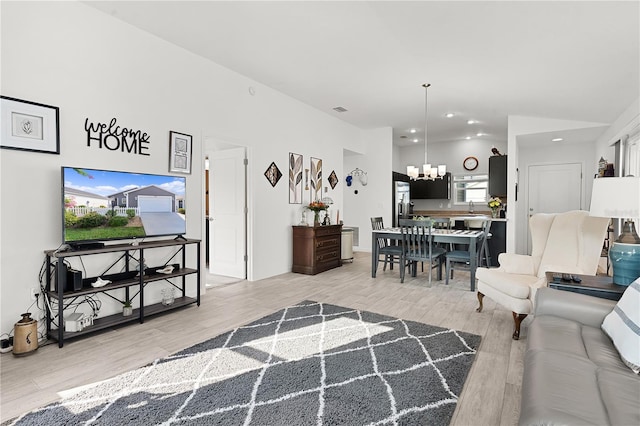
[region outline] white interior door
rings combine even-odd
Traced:
[[[574,210],[580,210],[582,205],[582,163],[564,163],[551,165],[530,165],[528,172],[528,216],[538,213],[559,213]],[[528,248],[528,253],[531,253],[530,236],[527,230]]]
[[[209,263],[210,273],[244,279],[246,278],[246,197],[245,148],[236,148],[227,150],[209,153],[209,248],[210,252]]]

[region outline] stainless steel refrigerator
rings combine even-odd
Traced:
[[[410,186],[408,182],[398,181],[394,181],[394,200],[393,204],[394,208],[393,215],[393,226],[399,226],[399,219],[404,218],[410,218],[410,216],[413,212],[410,196]]]

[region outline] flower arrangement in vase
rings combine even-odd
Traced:
[[[319,226],[320,221],[319,216],[320,211],[325,211],[330,207],[326,204],[320,201],[313,201],[306,207],[310,210],[314,212],[314,226]]]
[[[491,210],[493,218],[497,218],[499,210],[501,209],[503,205],[502,200],[498,197],[492,197],[488,202],[488,206]]]

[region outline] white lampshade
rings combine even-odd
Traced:
[[[631,219],[640,217],[640,177],[608,177],[595,179],[594,178],[591,198],[590,215],[598,217]]]
[[[423,164],[423,174],[425,177],[429,175],[431,170],[431,164],[430,164],[426,163],[428,164]]]
[[[437,172],[438,176],[444,176],[446,173],[446,165],[438,165]]]

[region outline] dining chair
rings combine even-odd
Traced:
[[[465,250],[456,250],[450,251],[445,254],[446,266],[446,273],[445,284],[449,285],[449,278],[453,278],[453,269],[470,271],[471,255],[476,256],[477,261],[476,265],[480,266],[482,257],[486,252],[486,241],[491,225],[491,219],[485,221],[482,225],[482,234],[478,240],[476,246],[476,253],[471,253],[469,249]]]
[[[400,219],[399,223],[401,230],[402,240],[401,264],[406,265],[409,261],[411,264],[411,272],[412,276],[416,276],[417,262],[427,263],[428,267],[428,282],[431,286],[432,276],[432,269],[438,266],[438,280],[442,280],[442,270],[443,258],[446,251],[444,248],[433,245],[432,220],[422,220]],[[401,268],[400,275],[402,284],[404,282],[405,268]]]
[[[379,256],[376,260],[376,271],[380,261],[384,261],[383,271],[385,271],[388,263],[390,266],[390,270],[393,270],[393,263],[400,264],[400,257],[402,249],[401,245],[391,245],[386,238],[378,238],[377,243],[379,248],[378,249]],[[383,219],[382,217],[371,217],[372,230],[380,230],[384,228]]]
[[[452,226],[451,219],[447,217],[448,218],[432,218],[433,226],[434,229],[451,230]],[[437,246],[447,249],[449,251],[454,251],[454,243],[436,243]]]

